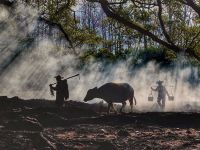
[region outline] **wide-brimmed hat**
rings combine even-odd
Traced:
[[[54,78],[58,79],[62,79],[63,77],[60,75],[55,76]]]
[[[155,83],[159,84],[162,84],[164,82],[160,80]]]

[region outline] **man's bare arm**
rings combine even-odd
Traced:
[[[156,91],[159,89],[157,88],[155,89],[151,87],[151,90]]]
[[[165,91],[168,97],[170,97],[170,96],[166,88],[165,87]]]
[[[54,90],[55,91],[56,91],[56,87],[53,87],[51,83],[50,86],[49,84],[50,88]]]

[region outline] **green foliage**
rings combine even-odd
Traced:
[[[149,47],[149,48],[142,50],[141,49],[138,55],[137,60],[138,60],[140,64],[145,64],[151,61],[154,61],[158,63],[165,64],[169,64],[173,63],[176,59],[177,58],[175,53],[173,51],[163,48]]]
[[[102,40],[102,38],[94,33],[89,31],[88,29],[79,29],[75,30],[71,30],[71,33],[70,34],[72,38],[74,43],[76,43],[77,46],[82,46],[84,44],[99,44]]]
[[[144,62],[147,62],[153,60],[160,62],[164,61],[168,62],[175,61],[177,53],[190,49],[200,57],[200,20],[195,10],[185,5],[182,1],[174,0],[162,1],[162,9],[161,16],[159,16],[159,7],[149,0],[142,0],[141,2],[131,1],[124,1],[124,3],[108,5],[108,7],[113,13],[122,17],[126,20],[122,25],[118,19],[114,20],[106,17],[106,15],[100,11],[101,7],[96,3],[88,2],[87,0],[80,4],[74,0],[49,0],[45,1],[38,1],[40,9],[44,14],[45,18],[53,22],[60,24],[64,30],[64,31],[69,37],[75,47],[85,47],[90,50],[86,52],[80,58],[87,60],[87,58],[91,56],[95,59],[102,60],[108,60],[112,62],[118,60],[124,60],[131,56],[136,57]],[[163,48],[159,48],[163,45],[169,48],[171,47],[165,45],[170,45],[178,47],[178,49],[167,50]],[[77,6],[82,8],[76,12],[72,11]],[[132,28],[125,23],[138,27],[140,30]],[[141,49],[138,55],[133,51],[137,49]],[[161,17],[164,24],[164,28],[161,23],[160,18]],[[144,34],[145,30],[148,34]],[[28,3],[32,3],[30,0]],[[195,1],[199,5],[199,2]],[[164,42],[159,42],[160,40]]]
[[[171,50],[167,49],[166,51],[165,49],[165,59],[169,61],[172,61],[176,59],[177,58],[176,53]]]
[[[49,0],[45,3],[42,4],[41,7],[45,6],[44,15],[50,21],[61,25],[65,33],[68,35],[74,46],[78,46],[79,47],[85,44],[99,44],[100,40],[101,42],[101,37],[96,34],[96,33],[85,27],[78,27],[79,21],[76,17],[77,16],[75,11],[72,11],[72,7],[76,5],[76,1],[74,0],[63,0],[59,1],[55,0]]]
[[[132,50],[127,49],[127,50],[116,52],[114,55],[113,53],[109,51],[110,50],[106,48],[102,48],[95,51],[96,50],[88,50],[85,52],[79,57],[82,63],[86,63],[92,59],[93,60],[100,61],[106,63],[113,63],[121,60],[125,60],[131,56]]]

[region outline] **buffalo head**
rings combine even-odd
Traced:
[[[92,100],[94,98],[96,98],[98,88],[97,90],[97,87],[96,87],[92,89],[90,89],[88,90],[86,95],[84,99],[84,103],[85,102]]]

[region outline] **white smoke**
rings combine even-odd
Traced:
[[[51,97],[49,91],[49,84],[55,82],[54,76],[60,74],[65,77],[68,77],[75,74],[80,73],[80,80],[77,78],[73,78],[68,80],[70,96],[70,99],[82,101],[88,89],[96,87],[99,87],[105,83],[110,82],[125,82],[130,84],[134,88],[137,101],[136,109],[144,111],[150,111],[152,110],[157,111],[156,102],[157,96],[154,92],[154,102],[148,102],[148,95],[151,93],[150,86],[156,86],[156,80],[163,80],[166,87],[170,94],[175,97],[175,101],[166,101],[166,111],[182,111],[184,106],[188,104],[194,105],[199,103],[200,92],[199,91],[199,86],[193,87],[185,80],[189,78],[191,72],[191,68],[182,69],[177,65],[176,69],[165,71],[160,69],[160,67],[153,62],[151,62],[146,66],[139,69],[130,69],[131,62],[130,59],[116,64],[103,65],[103,63],[97,62],[92,59],[90,61],[84,68],[78,69],[76,68],[79,63],[78,57],[71,54],[65,55],[62,53],[69,50],[66,49],[62,50],[53,42],[47,38],[40,41],[38,45],[32,46],[22,53],[2,71],[0,82],[1,84],[0,91],[0,95],[6,95],[10,97],[14,96],[18,96],[25,99],[39,98],[46,99],[55,99],[55,97]],[[11,13],[7,8],[0,6],[0,22],[3,22],[7,26],[0,30],[0,46],[1,60],[0,65],[2,69],[5,62],[9,60],[18,49],[19,41],[25,38],[28,34],[34,30],[37,18],[37,12],[30,8],[20,5],[16,7],[15,12]],[[25,20],[22,22],[16,18],[20,16],[20,20]],[[92,102],[97,102],[100,100],[97,99]],[[198,79],[198,74],[196,73],[197,77]]]

